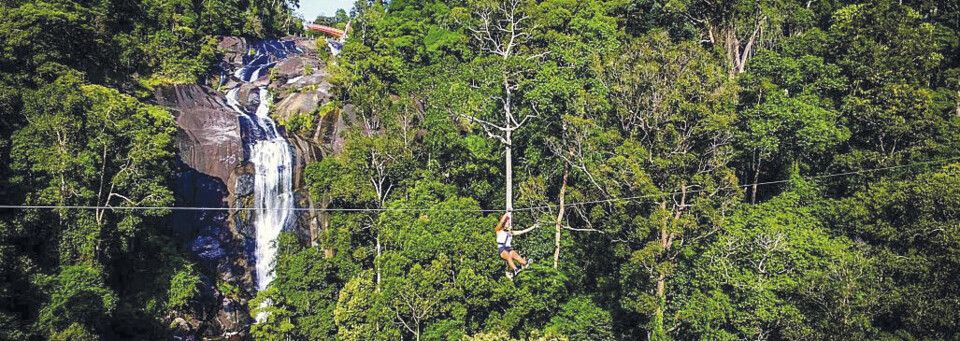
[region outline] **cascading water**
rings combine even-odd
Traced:
[[[254,164],[256,172],[254,179],[254,226],[256,233],[255,257],[256,285],[258,290],[264,290],[273,278],[272,268],[276,255],[276,247],[275,242],[281,231],[294,221],[293,167],[293,154],[287,141],[279,132],[274,121],[269,117],[270,97],[268,90],[264,87],[258,87],[259,103],[255,112],[250,113],[243,109],[237,99],[239,87],[229,91],[226,96],[228,104],[235,110],[241,113],[249,125],[248,138],[244,139],[250,162]],[[288,47],[280,43],[264,42],[257,46],[255,55],[233,74],[237,78],[248,83],[257,80],[263,72],[274,66],[276,62],[270,62],[271,54],[276,57],[285,57]]]

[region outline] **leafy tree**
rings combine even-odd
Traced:
[[[812,55],[786,56],[770,51],[759,51],[750,63],[751,71],[740,77],[740,83],[743,87],[742,106],[738,119],[741,129],[737,137],[739,150],[744,151],[740,163],[752,170],[743,176],[754,184],[760,182],[761,172],[767,170],[774,180],[784,178],[788,170],[795,165],[803,165],[805,169],[825,162],[824,158],[850,138],[850,133],[846,126],[840,124],[840,113],[830,98],[845,88],[845,80],[840,74],[840,68]],[[751,202],[756,202],[759,189],[755,184],[749,191]]]
[[[393,323],[394,316],[390,315],[390,311],[386,309],[375,286],[374,277],[370,270],[354,278],[341,290],[334,314],[338,330],[337,339],[359,339],[376,340],[399,339],[402,332],[399,326]]]
[[[294,340],[296,335],[292,317],[293,313],[285,307],[281,305],[275,305],[273,299],[282,294],[274,287],[268,287],[266,290],[259,292],[256,298],[250,301],[250,312],[255,318],[257,322],[251,326],[250,331],[252,338],[259,340]]]
[[[955,192],[960,167],[953,163],[939,171],[924,174],[912,179],[897,181],[879,181],[866,190],[840,202],[832,220],[840,231],[867,244],[865,251],[877,261],[877,281],[884,291],[846,293],[855,297],[866,294],[879,295],[877,312],[873,316],[872,324],[890,335],[900,332],[931,338],[950,338],[957,332],[948,325],[955,317],[955,282],[940,280],[941,276],[956,272],[957,263],[954,254],[957,222],[954,202],[958,197]]]
[[[548,334],[552,332],[558,335],[565,335],[571,340],[614,340],[613,329],[610,313],[596,306],[589,298],[581,297],[576,297],[571,299],[561,307],[561,309],[556,315],[551,318],[550,323],[545,329]]]
[[[107,210],[111,206],[166,206],[172,204],[172,193],[166,182],[172,162],[173,120],[165,110],[141,104],[132,98],[99,86],[83,86],[76,74],[67,74],[37,91],[25,94],[24,115],[30,124],[15,133],[13,150],[14,168],[26,176],[16,177],[14,181],[29,189],[28,203],[44,205],[86,205],[99,207],[91,211],[61,209],[54,212],[38,212],[25,217],[25,224],[41,224],[54,213],[55,228],[39,229],[45,233],[56,233],[63,241],[60,257],[63,262],[76,261],[107,262],[114,253],[126,251],[142,225],[148,225],[143,218],[163,215],[163,210],[129,211]]]
[[[513,167],[514,133],[527,124],[530,119],[536,117],[536,107],[524,105],[522,84],[528,82],[536,66],[532,63],[540,57],[529,43],[531,33],[525,21],[531,20],[526,8],[532,5],[528,2],[517,0],[512,0],[499,3],[480,4],[474,13],[473,24],[469,29],[476,45],[484,54],[471,62],[466,73],[476,76],[469,80],[482,86],[479,92],[495,100],[484,104],[475,111],[456,112],[456,114],[478,125],[489,137],[503,143],[504,149],[505,206],[508,214],[513,213]]]
[[[745,71],[748,59],[754,54],[756,50],[784,33],[791,33],[787,28],[790,22],[799,19],[803,29],[803,16],[809,15],[807,9],[800,6],[799,2],[791,1],[718,1],[683,0],[679,1],[668,1],[663,6],[667,11],[675,12],[699,28],[698,40],[716,46],[722,50],[731,76]]]
[[[40,314],[37,320],[37,328],[49,338],[55,340],[91,340],[106,331],[111,314],[115,311],[118,301],[116,294],[105,285],[102,271],[85,264],[69,266],[64,266],[56,276],[38,278],[40,285],[50,292],[49,299],[40,310]]]
[[[836,269],[831,267],[849,255],[857,254],[847,239],[831,237],[815,213],[818,206],[808,202],[809,193],[790,191],[762,204],[746,207],[729,219],[721,235],[705,249],[686,279],[698,288],[681,299],[684,306],[678,310],[677,315],[689,337],[711,337],[720,339],[773,338],[793,339],[819,335],[827,339],[837,330],[823,331],[812,328],[833,300],[822,295],[815,298],[827,300],[822,306],[807,306],[807,300],[801,294],[808,288],[827,284],[832,280],[819,275]],[[869,297],[859,296],[850,298],[852,304],[868,305]],[[860,328],[861,333],[846,335],[846,337],[868,337],[861,332],[870,329],[868,324],[848,327]]]
[[[188,266],[187,268],[176,273],[171,280],[168,296],[167,308],[173,311],[177,311],[189,309],[195,302],[200,291],[200,277],[193,268]]]
[[[334,311],[339,292],[358,270],[357,266],[353,264],[343,254],[328,259],[319,248],[303,248],[299,246],[295,236],[286,233],[279,240],[281,249],[275,269],[276,277],[270,284],[270,289],[258,294],[258,305],[251,311],[256,319],[275,313],[279,316],[267,318],[268,324],[275,324],[269,331],[264,328],[258,337],[264,339],[276,339],[275,335],[283,335],[292,339],[324,339],[333,338],[337,331],[334,318]],[[281,330],[281,334],[272,334]]]

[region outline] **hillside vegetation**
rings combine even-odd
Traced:
[[[314,197],[334,208],[389,209],[369,212],[333,212],[317,248],[288,244],[278,263],[276,282],[259,297],[273,301],[271,321],[252,327],[259,339],[380,339],[449,340],[568,339],[572,340],[705,339],[949,339],[958,337],[958,270],[960,106],[960,5],[947,1],[567,1],[393,1],[388,6],[357,4],[351,36],[331,71],[339,83],[339,101],[353,104],[358,121],[341,155],[327,158],[307,169]],[[540,227],[515,239],[516,249],[536,263],[511,281],[502,274],[507,265],[497,257],[493,230],[500,213],[470,211],[511,207],[516,228]],[[513,203],[503,195],[512,180]]]
[[[170,336],[172,320],[196,311],[202,278],[187,249],[172,240],[173,223],[165,218],[170,210],[115,210],[111,207],[173,206],[176,159],[176,126],[169,111],[148,103],[155,85],[202,82],[215,59],[216,35],[273,36],[300,29],[287,2],[251,0],[167,1],[141,0],[130,1],[3,0],[0,7],[0,204],[11,205],[94,206],[99,209],[0,209],[0,340],[73,340],[164,339]]]
[[[352,12],[324,19],[325,24],[353,28],[340,55],[321,54],[334,96],[322,113],[350,113],[342,147],[303,171],[313,200],[326,208],[318,240],[304,240],[301,229],[280,235],[274,280],[250,302],[250,338],[261,340],[768,340],[955,339],[960,337],[960,64],[960,5],[956,1],[628,0],[424,0],[360,1]],[[149,103],[154,86],[205,82],[216,59],[216,36],[275,37],[299,31],[301,22],[291,14],[298,2],[275,0],[11,0],[0,3],[0,205],[173,206],[177,128],[169,111]],[[170,339],[180,319],[189,322],[203,313],[206,277],[188,248],[173,240],[169,210],[0,209],[0,340]],[[517,230],[536,228],[514,239],[514,249],[535,262],[510,280],[498,255],[494,226],[508,209]]]

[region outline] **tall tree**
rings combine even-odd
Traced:
[[[508,0],[498,2],[482,3],[474,14],[473,23],[468,28],[472,33],[475,44],[484,54],[471,62],[470,71],[482,77],[474,80],[483,88],[481,91],[494,101],[486,113],[488,117],[460,113],[460,115],[479,125],[489,137],[499,141],[504,146],[505,178],[505,203],[508,214],[513,212],[513,190],[514,172],[513,167],[514,133],[528,123],[530,119],[535,117],[536,110],[535,106],[525,105],[521,91],[521,86],[530,75],[535,68],[534,64],[541,56],[532,51],[528,43],[531,38],[530,25],[532,19],[527,13],[528,2],[519,0]],[[498,111],[501,117],[495,118]]]
[[[699,40],[721,48],[728,66],[730,76],[744,72],[748,60],[762,43],[783,34],[780,30],[786,17],[794,11],[802,10],[796,2],[788,0],[765,0],[761,1],[747,0],[719,1],[697,0],[669,1],[665,7],[670,11],[678,13],[696,25],[700,32]]]

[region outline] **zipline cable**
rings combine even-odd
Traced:
[[[451,212],[464,212],[487,213],[502,212],[506,209],[442,209],[420,208],[309,208],[305,207],[285,208],[256,208],[242,207],[238,208],[220,207],[188,207],[166,206],[110,206],[76,205],[0,205],[0,209],[70,209],[93,210],[160,210],[183,211],[231,211],[282,210],[332,212],[374,212],[397,211],[422,212],[432,211]],[[881,171],[942,163],[960,160],[960,156],[952,158],[870,169],[814,176],[799,177],[804,180],[815,180],[848,176]],[[567,203],[563,207],[571,207],[579,205],[585,205],[661,197],[677,195],[685,192],[674,192],[598,200]],[[738,185],[737,188],[747,188],[755,186],[762,186],[789,183],[791,179],[785,179],[752,184]],[[545,205],[516,208],[512,211],[530,211],[557,207],[556,203]],[[708,191],[704,189],[686,191],[685,193],[690,194],[702,193]]]

